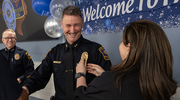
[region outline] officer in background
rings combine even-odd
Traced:
[[[5,45],[7,47],[1,50],[2,53],[8,61],[17,78],[18,82],[21,84],[23,84],[24,80],[25,80],[30,77],[30,76],[34,69],[34,64],[30,56],[27,51],[23,49],[16,46],[16,38],[17,40],[16,33],[11,29],[6,29],[2,34],[2,41]]]
[[[28,96],[27,92],[23,89],[22,88],[21,86],[17,81],[14,73],[10,67],[10,66],[6,58],[3,55],[1,50],[0,52],[0,81],[1,79],[0,86],[0,100],[28,100]]]
[[[56,45],[56,46],[51,49],[50,50],[42,61],[42,62],[36,69],[32,74],[30,78],[26,80],[24,85],[23,88],[28,92],[26,93],[31,94],[36,91],[44,88],[50,79],[52,72],[54,77],[55,95],[50,98],[52,100],[73,100],[74,97],[72,92],[67,93],[68,89],[67,91],[68,86],[74,85],[72,90],[75,90],[76,84],[75,76],[76,70],[75,71],[76,64],[80,61],[82,52],[86,52],[88,54],[88,58],[87,63],[92,63],[99,64],[105,70],[109,70],[111,65],[110,59],[109,58],[102,45],[99,44],[88,40],[84,38],[81,34],[81,31],[83,27],[84,22],[81,11],[78,7],[74,6],[68,6],[64,9],[62,17],[61,24],[63,31],[64,34],[66,38],[66,42],[61,44]],[[86,76],[85,74],[87,83],[89,83],[96,77],[92,74],[87,73]],[[73,62],[67,61],[67,58],[71,58],[72,57],[67,57],[68,52],[71,52],[71,49],[73,52]],[[69,65],[69,64],[73,64],[73,69],[71,70],[66,70]],[[73,78],[73,82],[66,82],[69,78]],[[68,73],[73,73],[73,76],[67,76]],[[84,74],[78,74],[78,76],[82,75]],[[66,96],[70,94],[72,96]]]

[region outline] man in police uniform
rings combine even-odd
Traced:
[[[23,89],[22,88],[21,86],[17,81],[14,73],[10,67],[10,66],[6,58],[3,55],[1,50],[0,52],[0,81],[1,79],[0,86],[0,100],[28,100],[28,96],[27,92]]]
[[[80,9],[78,7],[74,6],[69,6],[64,9],[62,17],[61,24],[63,31],[64,34],[66,38],[66,42],[65,43],[56,45],[54,48],[50,49],[50,50],[42,61],[42,62],[33,73],[30,78],[26,80],[24,85],[23,88],[30,94],[36,91],[44,88],[50,79],[52,72],[54,76],[55,96],[50,99],[53,100],[68,100],[66,96],[69,93],[66,93],[66,84],[69,84],[65,81],[71,77],[66,77],[66,73],[71,72],[73,72],[73,75],[74,83],[70,83],[74,85],[73,89],[74,88],[75,90],[76,82],[76,81],[74,77],[76,72],[75,68],[77,63],[81,60],[81,55],[84,51],[88,53],[88,58],[87,63],[94,63],[100,65],[104,69],[108,71],[111,65],[111,64],[110,60],[103,47],[99,44],[88,40],[83,38],[81,34],[81,30],[83,27],[84,22],[82,18],[82,14]],[[67,51],[68,53],[71,47],[72,48],[74,52],[73,57],[73,70],[66,70],[67,64],[66,55]],[[86,75],[87,83],[90,83],[95,77],[94,75],[87,73]]]
[[[32,60],[27,51],[20,48],[16,46],[16,38],[17,40],[16,33],[11,29],[6,29],[2,34],[2,41],[5,45],[7,47],[1,50],[2,53],[8,61],[17,78],[18,82],[21,84],[23,84],[24,80],[25,80],[30,77],[30,76],[34,69],[34,64]]]

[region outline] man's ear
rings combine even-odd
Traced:
[[[84,24],[84,19],[82,19],[82,28]]]
[[[62,29],[63,29],[63,25],[62,18],[60,21]]]
[[[2,37],[2,41],[4,44],[4,39]]]

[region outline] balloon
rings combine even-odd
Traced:
[[[51,1],[52,0],[33,0],[32,3],[32,7],[35,13],[37,13],[39,15],[43,16],[47,16],[51,14],[49,9],[49,5]]]
[[[111,28],[112,32],[114,29],[114,25],[112,23]]]
[[[70,5],[73,5],[73,1],[71,0],[52,0],[50,3],[49,7],[50,11],[50,12],[54,18],[60,20],[62,17],[62,15],[64,8]]]
[[[106,19],[105,23],[108,30],[110,28],[111,20],[110,19]]]
[[[56,20],[52,15],[50,16],[46,19],[46,20],[44,24],[44,29],[47,35],[52,38],[58,38],[62,36],[63,34],[63,30],[60,23],[60,20]]]

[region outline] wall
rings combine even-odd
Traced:
[[[172,48],[173,58],[174,58],[173,61],[174,59],[173,70],[173,76],[178,83],[178,86],[180,86],[180,28],[172,28],[170,29],[166,29],[164,30],[170,42]]]
[[[93,41],[97,42],[103,45],[111,60],[113,65],[119,63],[121,60],[119,53],[119,45],[121,41],[122,36],[122,32],[120,33],[103,34],[97,35],[87,35],[83,37]],[[32,58],[34,62],[39,62],[43,59],[46,54],[50,49],[59,43],[61,43],[65,41],[64,37],[62,37],[56,40],[41,41],[21,42],[17,42],[17,46],[18,46],[27,50]],[[179,54],[180,48],[180,28],[173,28],[171,29],[164,29],[170,41],[172,48],[174,58],[174,62],[173,71],[174,71],[173,76],[178,83],[178,86],[180,86],[180,66],[179,68],[180,62],[180,52]],[[4,48],[4,44],[0,43],[0,49]]]

